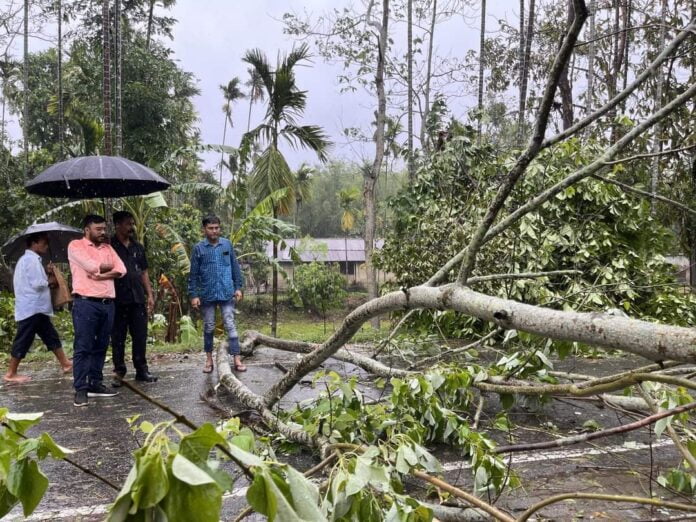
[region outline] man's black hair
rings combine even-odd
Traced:
[[[93,214],[88,214],[83,218],[82,223],[82,227],[85,228],[93,224],[98,224],[105,223],[105,218],[99,215]]]
[[[130,218],[134,218],[133,214],[129,211],[121,210],[122,211],[118,211],[114,212],[113,216],[113,220],[114,224],[119,224],[126,220]]]
[[[34,243],[38,243],[41,239],[45,239],[48,241],[49,237],[46,232],[38,232],[27,235],[25,238],[25,243],[27,248],[31,248]]]
[[[205,227],[210,224],[217,224],[219,225],[221,223],[219,217],[213,214],[209,214],[202,219],[202,226]]]

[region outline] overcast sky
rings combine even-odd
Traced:
[[[169,44],[174,50],[182,68],[196,75],[201,93],[194,101],[199,114],[203,141],[207,143],[221,143],[224,121],[222,110],[223,100],[219,86],[237,75],[244,81],[248,78],[247,66],[241,59],[246,50],[257,47],[265,51],[273,64],[278,53],[291,49],[296,40],[283,33],[282,15],[287,12],[319,14],[351,3],[345,0],[262,0],[248,1],[208,0],[204,2],[192,0],[179,0],[171,13],[179,21],[174,30],[174,40]],[[341,65],[324,63],[321,58],[315,58],[311,66],[298,69],[297,82],[300,88],[308,91],[308,106],[303,122],[322,125],[335,144],[331,152],[331,158],[361,161],[374,153],[373,146],[350,143],[342,136],[342,129],[353,126],[370,131],[369,124],[373,119],[376,100],[360,89],[353,93],[342,93],[337,78],[342,69]],[[463,57],[469,49],[478,49],[478,11],[469,8],[463,15],[455,17],[438,27],[436,39],[436,53]],[[226,144],[238,145],[242,134],[246,129],[248,101],[243,99],[235,105],[233,116],[235,128],[227,134]],[[497,2],[486,22],[492,33],[498,29],[497,17],[508,15],[514,19],[513,0]],[[304,161],[316,164],[316,157],[310,152],[285,151],[292,168]],[[263,106],[256,106],[252,116],[252,128],[263,116]],[[464,98],[458,109],[462,114],[473,100]],[[352,4],[362,9],[360,0]],[[210,166],[213,160],[206,158],[206,164]]]
[[[175,58],[183,69],[195,74],[201,94],[193,99],[200,118],[198,123],[204,144],[218,144],[222,142],[224,120],[221,86],[237,75],[244,81],[248,78],[247,66],[241,59],[246,50],[257,47],[263,50],[274,65],[277,54],[289,51],[297,41],[283,33],[282,15],[287,12],[315,15],[353,4],[360,13],[364,10],[362,0],[256,0],[252,1],[214,0],[178,0],[174,8],[166,13],[178,20],[174,28],[174,40],[164,42],[175,51]],[[377,100],[361,89],[351,93],[341,92],[337,78],[343,68],[338,64],[330,64],[317,57],[306,67],[297,69],[297,85],[308,92],[308,104],[303,123],[321,125],[335,144],[330,153],[331,158],[360,161],[370,158],[374,152],[373,144],[348,143],[341,130],[347,127],[358,127],[369,133]],[[470,49],[478,50],[478,28],[480,12],[477,5],[437,26],[435,55],[464,57]],[[516,0],[501,0],[488,6],[487,33],[491,35],[498,31],[498,18],[507,17],[511,23],[516,23]],[[236,126],[227,132],[226,144],[237,146],[246,127],[249,101],[243,99],[234,106],[233,117]],[[315,154],[307,151],[293,151],[285,148],[286,157],[293,168],[305,161],[312,164],[317,162]],[[452,107],[456,115],[461,117],[476,101],[466,94]],[[400,40],[405,40],[404,25],[392,24],[390,32],[398,48]],[[33,37],[30,42],[30,53],[41,50],[53,44]],[[259,123],[264,113],[263,105],[255,105],[252,117],[252,126]],[[14,116],[8,129],[16,139],[22,135]],[[206,167],[214,168],[219,156],[211,154],[204,157]],[[15,56],[21,56],[21,42],[18,38],[13,49]],[[55,31],[48,25],[43,32],[49,36]],[[166,14],[160,7],[159,14]]]

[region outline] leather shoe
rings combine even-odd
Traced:
[[[114,375],[111,382],[111,386],[114,388],[118,388],[122,386],[122,382],[120,381],[126,376],[119,376],[115,373]]]
[[[140,374],[136,374],[135,379],[137,381],[141,382],[152,383],[157,382],[158,378],[158,377],[148,372],[146,373]]]

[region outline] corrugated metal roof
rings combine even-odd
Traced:
[[[301,239],[285,239],[286,248],[279,250],[278,256],[280,262],[291,262],[291,257],[289,253],[289,248],[296,248],[303,262],[310,262],[314,261],[325,262],[345,262],[345,261],[362,263],[365,261],[364,248],[364,240],[353,238],[346,239],[340,238],[316,238],[311,240]],[[266,245],[266,254],[270,259],[272,256],[272,245],[269,241]],[[385,240],[377,240],[375,243],[375,249],[381,249]]]

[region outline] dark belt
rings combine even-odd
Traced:
[[[97,302],[103,304],[109,304],[113,302],[115,300],[112,298],[103,298],[87,296],[83,296],[78,294],[72,294],[75,299],[87,300],[88,301]]]

